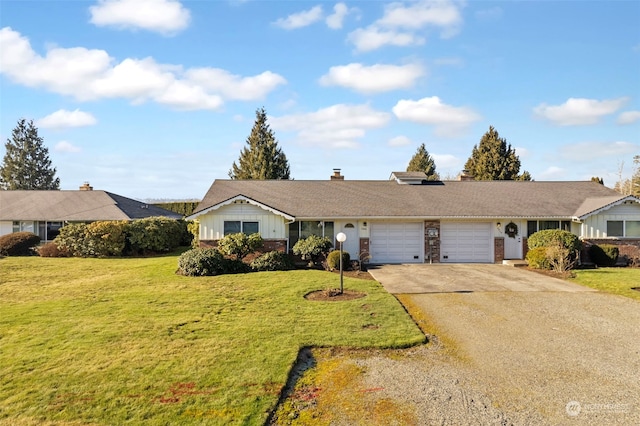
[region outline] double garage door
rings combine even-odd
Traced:
[[[371,263],[424,263],[425,235],[423,222],[380,222],[371,224],[370,244]],[[441,222],[440,233],[440,261],[452,263],[493,263],[493,246],[491,230],[491,223],[457,222]]]

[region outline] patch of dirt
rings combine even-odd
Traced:
[[[376,279],[372,277],[370,273],[366,271],[350,270],[344,270],[343,272],[343,276],[345,277],[361,279],[368,280],[374,280]],[[334,270],[333,273],[335,273],[339,275],[339,270]]]
[[[319,290],[308,293],[304,296],[306,300],[319,301],[345,301],[358,299],[366,296],[366,293],[359,292],[351,290],[344,290],[340,293],[339,289],[329,289],[327,290]]]

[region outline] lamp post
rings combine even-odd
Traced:
[[[344,233],[341,232],[336,235],[337,240],[340,244],[340,294],[344,293],[343,292],[343,242],[345,242],[347,237]]]

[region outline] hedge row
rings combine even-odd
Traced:
[[[34,249],[40,242],[40,237],[33,233],[29,232],[18,232],[9,234],[0,237],[0,256],[27,256],[36,254]]]
[[[176,202],[156,203],[152,204],[162,208],[182,215],[187,216],[191,215],[199,203],[199,201],[186,201],[182,202]]]
[[[99,221],[86,224],[71,224],[61,228],[59,234],[53,242],[62,252],[67,252],[74,256],[85,257],[99,257],[136,255],[168,252],[178,247],[190,244],[191,236],[187,229],[187,223],[182,220],[177,220],[164,217],[152,217],[133,221]]]

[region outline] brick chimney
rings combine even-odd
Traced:
[[[458,180],[461,181],[472,181],[474,180],[474,176],[473,175],[469,173],[469,171],[465,169],[466,170],[462,170],[462,171],[458,177]]]
[[[330,180],[344,180],[344,176],[341,175],[341,169],[335,168],[333,170],[333,175],[330,176]]]
[[[89,182],[84,182],[82,186],[79,187],[79,190],[84,191],[92,191],[94,187],[90,186]]]

